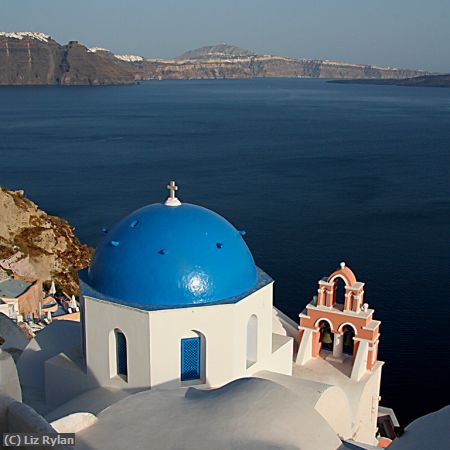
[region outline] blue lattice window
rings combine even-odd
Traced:
[[[200,370],[200,358],[201,342],[200,337],[195,337],[191,338],[186,338],[181,340],[181,380],[184,381],[195,380],[200,379],[201,375]]]
[[[115,330],[116,342],[116,356],[117,374],[127,378],[128,373],[127,354],[127,345],[126,338],[124,334],[118,330]]]

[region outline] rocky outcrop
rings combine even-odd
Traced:
[[[19,275],[47,280],[53,279],[69,294],[78,294],[78,288],[77,271],[88,266],[93,250],[87,246],[80,243],[74,233],[74,228],[62,219],[50,215],[39,209],[37,205],[25,198],[22,191],[9,191],[0,187],[0,266]]]
[[[25,33],[0,33],[0,85],[53,85],[57,84],[66,85],[92,85],[127,84],[135,82],[136,71],[127,63],[116,58],[109,52],[95,52],[80,44],[75,41],[63,46],[58,43],[49,36],[42,33]]]

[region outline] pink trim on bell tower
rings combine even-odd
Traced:
[[[345,263],[341,263],[340,268],[318,282],[318,295],[307,305],[305,311],[300,316],[299,349],[297,359],[297,364],[304,365],[309,359],[321,356],[340,362],[352,357],[352,369],[351,378],[357,380],[361,379],[365,372],[373,370],[377,363],[380,322],[373,319],[374,310],[369,309],[368,303],[364,303],[364,283],[358,282],[353,272]],[[338,278],[345,283],[345,293],[343,303],[339,303],[336,298],[336,290]],[[323,346],[324,342],[333,347],[322,355]],[[354,355],[344,356],[344,345]]]

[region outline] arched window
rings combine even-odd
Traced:
[[[115,336],[116,352],[116,374],[120,376],[126,380],[128,375],[128,371],[127,348],[127,343],[125,335],[120,330],[116,329],[114,332]]]
[[[343,352],[350,355],[353,355],[354,347],[354,341],[355,333],[353,327],[349,326],[350,325],[345,325],[343,328]]]
[[[345,304],[345,294],[346,292],[345,287],[346,283],[345,282],[341,277],[337,277],[335,280],[335,289],[334,287],[335,294],[334,299],[336,304]]]
[[[253,365],[257,360],[257,343],[258,321],[256,315],[252,315],[249,319],[247,323],[247,357],[246,355],[247,363],[247,368]]]
[[[206,341],[203,333],[192,331],[187,335],[192,335],[181,339],[181,372],[180,377],[182,382],[196,381],[203,384],[206,380],[205,370],[206,372]]]

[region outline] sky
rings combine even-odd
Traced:
[[[350,62],[408,68],[419,68],[439,72],[450,72],[450,0],[196,0],[0,0],[0,31],[40,31],[50,35],[62,44],[75,39],[90,47],[96,46],[109,49],[115,53],[137,54],[147,57],[175,57],[190,49],[220,43],[228,43],[263,53],[318,59],[329,59]]]

